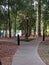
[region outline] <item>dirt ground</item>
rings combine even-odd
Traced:
[[[39,54],[41,58],[46,64],[47,65],[49,65],[49,40],[47,40],[42,42],[41,42],[38,49]]]
[[[13,56],[18,48],[18,47],[15,43],[7,42],[0,41],[0,60],[2,64],[3,65],[11,65],[12,63]]]

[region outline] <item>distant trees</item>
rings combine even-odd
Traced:
[[[0,31],[3,30],[4,31],[5,29],[6,33],[6,37],[7,35],[7,29],[9,32],[9,36],[11,39],[11,31],[13,28],[14,32],[13,31],[15,37],[16,35],[16,31],[17,29],[22,30],[22,35],[24,33],[25,35],[26,31],[26,25],[27,27],[26,22],[26,18],[27,14],[29,18],[28,21],[28,34],[30,37],[32,29],[34,30],[34,35],[36,35],[36,29],[37,25],[36,27],[37,23],[36,25],[37,17],[38,17],[38,31],[38,36],[41,36],[41,20],[43,24],[45,29],[46,30],[45,26],[46,27],[47,27],[49,23],[49,0],[46,4],[46,0],[36,0],[37,2],[37,9],[39,10],[37,10],[35,9],[34,5],[35,1],[33,0],[0,0]],[[38,11],[38,16],[37,15],[36,12],[37,14],[37,11]],[[24,27],[24,25],[25,25],[25,26]]]
[[[43,35],[45,35],[46,35],[47,31],[47,27],[49,24],[49,1],[46,1],[44,5],[43,12],[43,17],[42,15],[43,19]],[[45,40],[45,36],[44,36],[44,40],[43,41]]]

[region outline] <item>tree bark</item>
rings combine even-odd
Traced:
[[[22,30],[22,37],[24,34],[24,30]]]
[[[16,36],[16,18],[15,16],[14,28],[14,36]]]
[[[36,25],[34,28],[34,37],[36,34]]]
[[[9,0],[8,1],[8,19],[9,31],[9,38],[11,38],[11,27],[10,16],[9,5]]]
[[[41,36],[41,4],[40,0],[39,0],[38,5],[38,36]]]
[[[45,38],[47,29],[47,25],[44,21],[43,26],[43,41],[45,41]]]

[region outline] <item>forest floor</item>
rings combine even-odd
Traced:
[[[0,61],[1,61],[3,65],[11,65],[13,56],[18,48],[17,43],[16,45],[17,42],[16,41],[17,37],[14,37],[10,38],[0,38],[0,40],[14,40],[16,42],[11,41],[13,42],[1,41],[0,42]],[[38,51],[39,55],[41,58],[46,64],[47,65],[49,65],[49,37],[46,37],[48,38],[44,41],[43,41],[39,44]],[[38,36],[30,36],[29,39],[33,39],[40,38]],[[26,37],[21,37],[19,38],[24,39]],[[41,38],[42,38],[42,37],[41,36]]]
[[[11,65],[13,56],[18,48],[17,44],[15,43],[3,41],[0,41],[0,61],[2,64],[3,65]]]
[[[49,65],[49,39],[48,36],[46,40],[41,42],[38,48],[39,55],[41,58],[46,64],[47,65]],[[47,41],[47,39],[48,39],[48,40]]]

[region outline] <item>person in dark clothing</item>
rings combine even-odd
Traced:
[[[20,45],[20,38],[18,33],[17,40],[18,45]]]
[[[2,65],[1,61],[0,60],[0,65]]]

